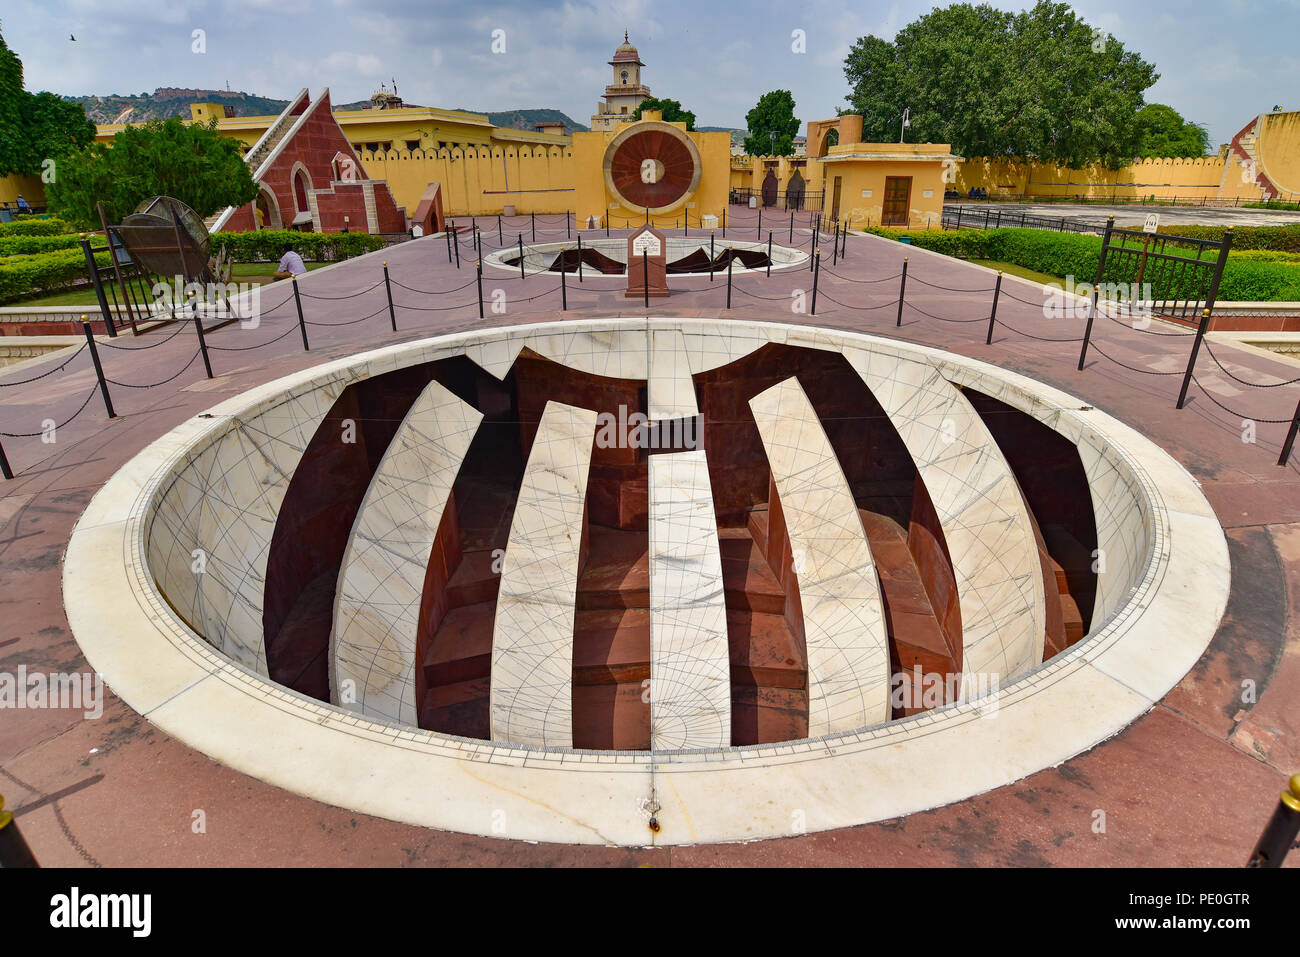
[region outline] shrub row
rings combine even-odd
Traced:
[[[9,302],[56,290],[87,278],[85,257],[79,248],[26,256],[13,256],[0,258],[0,303]],[[96,255],[97,262],[108,265],[108,253]]]
[[[1237,250],[1270,250],[1290,252],[1300,252],[1300,223],[1277,226],[1243,226],[1235,228],[1232,249]],[[1160,233],[1202,239],[1221,240],[1225,231],[1225,226],[1172,226],[1160,228]]]
[[[212,255],[216,255],[222,247],[227,248],[230,259],[235,262],[277,262],[283,254],[283,245],[290,244],[306,261],[337,262],[382,248],[386,243],[381,236],[362,233],[306,233],[288,230],[261,230],[250,232],[217,233],[212,236]]]
[[[0,223],[0,237],[17,236],[51,236],[75,233],[75,229],[69,223],[57,218],[33,219],[24,218],[6,223]]]
[[[1076,282],[1092,282],[1096,275],[1102,244],[1101,237],[1025,229],[897,231],[874,227],[871,232],[894,238],[909,236],[914,245],[960,258],[993,260],[1010,263],[1053,276],[1073,276]],[[1224,301],[1300,301],[1300,264],[1292,261],[1274,261],[1230,254],[1218,292],[1218,299]],[[1159,293],[1172,298],[1194,295],[1193,278],[1189,273],[1178,288],[1167,288]],[[1120,273],[1115,260],[1109,260],[1105,282],[1125,282],[1133,280],[1133,276]]]
[[[38,254],[63,249],[79,248],[79,235],[32,235],[0,236],[0,257],[18,255]]]

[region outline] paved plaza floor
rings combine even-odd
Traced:
[[[489,269],[483,277],[486,318],[480,320],[471,231],[462,228],[459,269],[440,235],[409,242],[308,275],[299,283],[310,351],[304,351],[290,286],[264,287],[258,324],[228,324],[207,335],[214,378],[206,378],[192,323],[102,343],[100,351],[118,417],[107,419],[87,350],[45,358],[0,375],[0,433],[17,478],[0,484],[0,572],[6,627],[0,633],[0,670],[78,671],[87,668],[63,612],[61,561],[69,533],[94,492],[124,463],[167,430],[230,396],[297,370],[382,345],[491,326],[610,316],[711,316],[824,325],[940,347],[1037,378],[1121,419],[1168,451],[1199,480],[1226,533],[1234,572],[1228,610],[1207,653],[1159,705],[1107,742],[1061,765],[990,793],[898,820],[755,844],[636,849],[527,844],[421,829],[317,803],[223,767],[165,735],[111,694],[98,721],[71,710],[9,710],[0,723],[0,790],[39,860],[50,866],[604,864],[1237,866],[1244,862],[1289,775],[1300,765],[1300,468],[1300,454],[1284,468],[1275,463],[1300,390],[1300,365],[1217,340],[1201,355],[1185,409],[1173,408],[1192,340],[1185,330],[1158,322],[1141,331],[1122,319],[1098,318],[1085,369],[1076,370],[1083,319],[1047,317],[1041,286],[1005,276],[991,344],[985,342],[995,277],[991,271],[874,236],[849,236],[844,258],[832,257],[830,236],[822,236],[815,315],[791,308],[812,301],[812,271],[733,272],[730,309],[725,275],[668,278],[672,296],[649,304],[623,297],[627,278],[588,273],[561,292],[560,276]],[[790,240],[789,221],[734,208],[727,238]],[[504,226],[499,244],[495,217],[479,219],[486,250],[534,240],[526,217]],[[1169,211],[1172,216],[1275,217],[1297,214],[1198,209]],[[563,240],[567,231],[559,217],[539,217],[536,242]],[[793,245],[810,248],[816,243],[805,214],[793,227]],[[1108,208],[1049,206],[1048,215],[1106,216]],[[382,280],[385,260],[392,280],[393,320]],[[904,256],[909,261],[900,325],[899,290]],[[1243,442],[1243,418],[1256,422],[1256,442]],[[205,812],[206,834],[191,829],[194,810]],[[56,442],[42,442],[48,419],[58,426]],[[1249,682],[1257,700],[1243,703],[1243,682]],[[1097,810],[1105,811],[1105,832],[1095,830]]]

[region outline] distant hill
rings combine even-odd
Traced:
[[[748,135],[748,131],[744,129],[731,128],[712,126],[697,126],[696,130],[700,132],[726,132],[730,134],[732,145],[742,142]]]
[[[154,92],[132,95],[82,96],[65,98],[82,105],[90,119],[97,124],[124,122],[136,123],[173,117],[189,118],[189,105],[197,101],[226,105],[235,116],[259,116],[278,115],[288,104],[287,100],[263,97],[241,91],[170,88],[158,88]],[[465,111],[484,114],[495,126],[534,131],[536,122],[557,121],[565,123],[565,132],[588,131],[588,127],[578,123],[561,111],[552,109],[520,109],[499,112],[472,110]],[[352,111],[370,107],[369,99],[342,104],[334,103],[334,110]],[[417,106],[407,102],[408,107]]]
[[[239,91],[233,91],[169,88],[159,88],[151,94],[66,97],[83,106],[89,118],[97,124],[124,122],[136,123],[156,119],[190,116],[189,104],[196,102],[218,103],[229,107],[236,116],[277,115],[287,106],[288,101],[263,97]]]
[[[537,122],[563,122],[565,126],[565,133],[570,134],[576,131],[589,131],[589,127],[577,122],[560,110],[540,108],[538,109],[521,109],[497,112],[468,109],[463,111],[486,115],[495,126],[533,131]]]

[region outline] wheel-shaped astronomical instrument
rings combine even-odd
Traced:
[[[668,213],[682,206],[698,189],[702,171],[702,165],[698,147],[684,131],[667,123],[650,121],[638,124],[617,134],[606,148],[603,167],[607,188],[621,203],[639,210],[648,209],[651,214]]]

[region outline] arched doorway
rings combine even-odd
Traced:
[[[839,144],[839,129],[836,127],[827,131],[823,139],[817,154],[818,158],[826,156],[831,148]]]
[[[806,183],[799,170],[794,170],[787,184],[786,195],[786,205],[788,209],[799,210],[803,208],[806,187]]]
[[[283,229],[283,224],[279,209],[279,205],[274,195],[268,187],[262,186],[256,199],[254,210],[257,229]]]
[[[305,170],[299,168],[294,175],[294,194],[296,211],[299,213],[309,211],[308,193],[309,183]]]
[[[762,198],[762,206],[769,207],[775,205],[777,193],[777,180],[774,169],[769,168],[767,172],[761,188]]]

